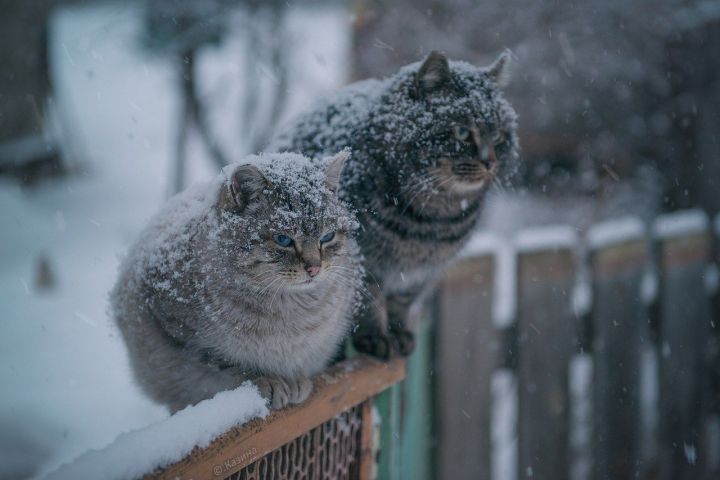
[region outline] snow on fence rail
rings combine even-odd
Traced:
[[[370,479],[373,471],[373,424],[372,415],[373,397],[405,377],[404,360],[394,359],[386,364],[362,355],[333,366],[316,379],[313,395],[303,404],[269,413],[253,386],[243,386],[232,392],[224,392],[193,407],[188,408],[155,425],[123,435],[105,449],[89,452],[48,475],[47,480],[96,478],[115,479],[170,479],[175,480],[228,479],[315,479]]]
[[[720,215],[711,223],[702,211],[686,211],[661,216],[649,226],[634,218],[624,218],[595,225],[582,236],[563,226],[522,231],[515,239],[475,238],[440,284],[434,307],[436,365],[434,419],[437,430],[436,478],[517,479],[523,478],[624,479],[720,479],[720,337],[718,330],[720,303],[717,285],[717,263],[720,256]],[[584,292],[584,308],[577,308],[578,292]],[[652,280],[654,295],[644,292]],[[500,379],[508,388],[496,389]]]

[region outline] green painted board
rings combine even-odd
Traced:
[[[400,457],[401,473],[399,477],[403,480],[431,480],[433,476],[433,438],[432,393],[433,389],[432,364],[433,345],[432,340],[432,324],[430,316],[425,314],[416,329],[416,349],[408,360],[407,369],[408,375],[403,385]]]
[[[375,404],[381,419],[380,450],[380,457],[378,467],[378,474],[377,478],[380,480],[398,480],[400,476],[400,405],[402,382],[384,391],[375,398]]]

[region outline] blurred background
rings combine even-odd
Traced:
[[[0,8],[0,334],[0,479],[24,478],[42,474],[86,450],[106,445],[120,433],[168,416],[166,411],[144,398],[133,384],[122,343],[107,314],[107,294],[113,283],[118,262],[143,225],[167,197],[193,182],[213,177],[224,164],[261,149],[286,120],[347,83],[364,78],[385,76],[435,50],[480,66],[490,63],[506,46],[514,51],[513,75],[505,94],[520,115],[521,165],[504,188],[492,192],[481,225],[483,232],[507,238],[528,227],[563,224],[582,237],[596,223],[630,215],[647,224],[663,213],[692,209],[712,219],[720,207],[720,0],[555,1],[387,0],[310,1],[210,0],[97,1],[87,0],[2,0]],[[524,478],[528,471],[495,467],[493,478]],[[707,437],[720,441],[716,414]],[[586,479],[590,468],[580,462],[574,474]],[[434,448],[442,434],[436,427],[427,448]],[[686,459],[689,447],[679,446]]]

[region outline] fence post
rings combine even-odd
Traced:
[[[708,434],[708,448],[710,449],[707,461],[708,478],[720,478],[720,212],[714,217],[712,240],[712,269],[708,271],[707,281],[712,301],[711,318],[712,335],[711,340],[711,350],[709,359],[710,369],[710,403],[709,407],[712,413],[712,418],[707,426]]]
[[[449,269],[439,289],[436,328],[437,333],[436,414],[438,449],[436,477],[444,479],[475,479],[484,480],[490,478],[490,444],[491,378],[498,360],[498,337],[492,321],[495,264],[493,256],[485,254],[463,259]]]
[[[433,368],[433,345],[434,329],[432,311],[433,304],[424,309],[415,326],[416,347],[407,364],[408,375],[403,384],[401,435],[401,479],[408,480],[430,480],[434,478],[433,473],[434,460],[433,455],[433,387],[435,379]]]
[[[570,412],[568,382],[569,361],[577,346],[577,327],[571,307],[571,297],[575,280],[575,265],[574,250],[577,244],[576,233],[568,227],[548,227],[521,232],[516,239],[518,276],[517,281],[518,300],[517,311],[518,345],[517,360],[519,410],[518,415],[519,449],[518,478],[560,479],[569,477],[569,418]]]
[[[595,225],[588,233],[593,280],[593,306],[592,311],[594,392],[593,397],[594,416],[593,429],[593,478],[598,480],[611,479],[621,480],[639,478],[641,417],[640,375],[643,348],[650,348],[652,342],[640,289],[643,276],[647,268],[648,256],[644,225],[639,219],[627,218]]]
[[[703,464],[706,455],[703,442],[703,425],[707,412],[707,392],[708,384],[707,353],[711,331],[709,302],[704,278],[708,264],[710,249],[707,217],[701,211],[686,211],[659,217],[654,224],[653,232],[658,244],[658,259],[660,274],[659,334],[661,355],[660,362],[660,449],[659,479],[678,480],[702,478]]]
[[[400,435],[401,415],[400,408],[401,384],[396,384],[379,394],[375,399],[375,406],[377,407],[381,422],[380,443],[380,456],[378,466],[378,479],[385,480],[399,480],[400,476]]]

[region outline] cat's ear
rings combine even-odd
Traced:
[[[339,186],[341,175],[346,162],[351,154],[350,148],[345,148],[334,156],[328,159],[325,169],[326,185],[331,191],[336,192]]]
[[[227,184],[227,191],[221,197],[220,203],[222,208],[245,210],[247,206],[256,201],[261,197],[264,189],[268,186],[268,182],[266,178],[255,165],[247,164],[235,168],[230,175]]]
[[[511,75],[512,53],[508,48],[505,51],[501,53],[491,65],[487,69],[487,75],[500,87],[504,87],[509,84]]]
[[[441,53],[436,51],[432,51],[421,65],[416,75],[416,87],[420,92],[427,93],[431,93],[441,88],[450,82],[451,77],[449,65],[447,57]]]

